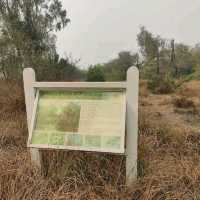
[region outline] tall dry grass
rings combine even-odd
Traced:
[[[0,114],[0,200],[66,200],[70,199],[85,200],[107,200],[111,199],[134,200],[196,200],[200,199],[200,191],[199,187],[200,181],[200,150],[199,135],[189,129],[187,129],[180,124],[176,126],[171,126],[167,121],[163,121],[160,116],[154,117],[149,104],[140,106],[139,141],[139,165],[138,169],[139,173],[138,181],[132,187],[128,188],[124,186],[125,174],[125,161],[124,156],[119,156],[89,153],[58,151],[42,151],[44,169],[42,175],[31,165],[29,152],[26,147],[27,133],[26,120],[21,89],[14,85],[8,89],[6,84],[1,83]],[[13,93],[8,101],[7,99],[8,92]],[[144,96],[148,101],[148,95]],[[20,108],[15,105],[20,105]]]
[[[189,121],[194,124],[194,123],[199,124],[200,116],[200,92],[199,94],[200,88],[200,81],[193,81],[185,83],[184,83],[182,87],[179,90],[176,95],[173,99],[173,103],[175,112],[185,115],[186,119],[187,117]]]

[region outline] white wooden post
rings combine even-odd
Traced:
[[[24,87],[25,97],[26,108],[27,116],[28,130],[30,135],[31,123],[32,115],[35,98],[35,90],[33,86],[35,82],[35,73],[33,69],[31,68],[25,68],[23,72]],[[31,159],[33,163],[33,164],[37,165],[38,168],[41,169],[41,158],[40,154],[39,149],[30,148]]]
[[[127,108],[126,129],[126,185],[131,186],[133,182],[137,179],[137,159],[138,139],[138,106],[139,86],[139,72],[137,68],[135,67],[130,67],[127,73]]]

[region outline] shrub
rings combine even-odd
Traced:
[[[176,88],[176,84],[174,80],[168,75],[164,76],[166,77],[155,76],[157,77],[152,77],[151,80],[149,80],[147,84],[148,84],[148,88],[154,93],[159,94],[168,94],[174,92]]]
[[[95,66],[91,66],[88,71],[87,74],[87,81],[94,82],[104,82],[105,80],[105,75],[103,69],[101,65],[97,65]]]
[[[178,97],[174,98],[173,103],[175,107],[182,108],[195,108],[195,106],[194,102],[190,99],[187,99],[189,98],[182,96],[184,97]]]
[[[181,96],[179,97],[175,97],[173,100],[173,104],[175,108],[174,111],[180,114],[188,114],[186,115],[190,114],[190,117],[194,117],[196,118],[200,117],[200,114],[199,103],[197,100],[196,102],[194,98],[189,98],[185,96]]]

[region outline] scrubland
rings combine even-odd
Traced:
[[[140,86],[139,131],[139,142],[138,179],[129,189],[124,185],[125,177],[125,160],[124,156],[120,156],[88,153],[57,151],[43,151],[42,154],[44,166],[45,166],[41,175],[36,168],[31,165],[29,152],[26,147],[26,143],[28,134],[26,120],[26,115],[24,103],[23,91],[20,87],[13,83],[6,83],[3,81],[0,82],[0,200],[62,200],[66,199],[89,200],[116,199],[129,200],[196,200],[200,199],[200,120],[200,81],[192,81],[185,83],[172,94],[155,95],[148,91],[145,81],[141,81]]]

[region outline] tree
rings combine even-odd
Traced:
[[[165,45],[165,40],[163,39],[159,36],[155,36],[151,33],[148,31],[147,31],[145,27],[141,27],[140,32],[137,36],[138,46],[139,44],[140,50],[144,58],[146,63],[151,62],[155,60],[156,62],[156,71],[158,75],[160,72],[160,53],[164,47]]]
[[[39,65],[39,63],[43,63],[43,60],[55,55],[56,54],[56,50],[55,46],[56,38],[53,33],[60,30],[66,26],[70,20],[67,17],[67,13],[62,7],[61,0],[1,0],[0,3],[0,33],[1,31],[0,38],[1,41],[7,41],[3,47],[6,52],[0,52],[2,53],[0,56],[6,58],[3,60],[13,57],[17,61],[12,68],[16,73],[20,73],[24,67],[30,66],[37,68]],[[11,76],[9,69],[9,67],[3,67],[4,71],[7,76]]]
[[[180,43],[181,44],[175,44],[176,59],[177,69],[177,71],[178,69],[180,74],[188,74],[192,72],[193,70],[194,65],[195,67],[195,60],[192,53],[192,49],[188,46]]]
[[[137,59],[137,55],[136,54],[132,55],[129,51],[123,51],[119,53],[118,56],[117,62],[121,72],[126,76],[126,73],[128,69],[132,66],[136,64]]]
[[[200,43],[199,43],[195,45],[194,48],[191,49],[191,54],[192,52],[193,59],[195,63],[195,66],[193,67],[197,68],[195,69],[199,71],[200,67]]]
[[[96,66],[91,66],[88,71],[87,74],[87,81],[92,82],[104,82],[105,80],[105,75],[103,69],[101,65],[94,65]]]
[[[117,58],[112,60],[107,63],[104,64],[104,69],[107,79],[113,81],[126,80],[126,73],[129,67],[133,66],[134,65],[136,66],[138,63],[138,54],[132,54],[131,52],[127,51],[123,51],[119,53]]]
[[[177,76],[178,72],[178,69],[176,63],[175,64],[176,60],[175,47],[175,41],[173,38],[171,41],[171,65],[175,72],[175,76]]]

